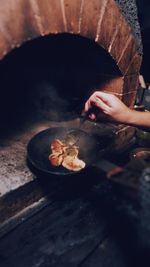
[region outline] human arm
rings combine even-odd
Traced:
[[[105,114],[107,118],[117,122],[134,126],[149,127],[150,127],[150,112],[142,112],[133,110],[126,106],[119,98],[114,95],[108,93],[100,92],[102,91],[97,91],[93,94],[92,94],[85,104],[85,110],[86,112],[94,106],[98,107],[103,114]],[[92,113],[90,116],[91,119],[96,119],[96,114]]]

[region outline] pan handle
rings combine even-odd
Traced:
[[[114,164],[114,163],[109,162],[108,160],[103,159],[96,163],[95,167],[99,170],[104,171],[107,179],[108,179],[114,183],[124,187],[125,188],[130,190],[130,192],[132,192],[137,193],[139,189],[139,179],[140,173],[139,171],[139,176],[134,176],[134,168],[133,170],[133,174],[131,168],[129,168],[130,164],[132,166],[139,166],[141,170],[145,168],[146,168],[146,166],[143,160],[139,159],[135,159],[131,160],[129,165],[127,165],[123,168]]]
[[[101,171],[105,172],[107,178],[109,179],[113,179],[113,175],[114,176],[121,174],[124,170],[123,168],[107,160],[103,159],[100,160],[100,161],[93,165],[95,167]]]

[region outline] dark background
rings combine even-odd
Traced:
[[[149,83],[150,83],[150,70],[149,72],[150,66],[150,1],[148,0],[136,0],[138,8],[138,12],[139,20],[141,28],[142,39],[143,43],[143,60],[141,69],[141,73],[144,77],[146,82]]]

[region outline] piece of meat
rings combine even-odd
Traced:
[[[79,150],[77,146],[75,145],[71,145],[73,146],[68,146],[65,151],[64,156],[64,157],[68,156],[77,157],[79,153]]]
[[[69,170],[75,171],[79,171],[84,168],[85,168],[85,164],[86,166],[85,162],[76,157],[68,156],[66,156],[63,161],[62,164],[62,166],[68,169]]]
[[[69,170],[75,171],[79,171],[85,167],[85,162],[79,159],[78,156],[79,152],[79,148],[75,145],[74,144],[70,145],[71,144],[66,144],[62,143],[59,139],[54,139],[52,143],[51,144],[51,148],[52,152],[49,156],[48,158],[52,165],[57,167],[61,165],[65,168]]]
[[[48,158],[53,166],[60,166],[62,163],[63,159],[63,155],[58,153],[52,153],[54,154],[50,154]]]
[[[63,144],[59,139],[54,139],[51,144],[51,147],[52,153],[57,153],[61,154],[64,153],[65,149],[66,149],[67,145]]]

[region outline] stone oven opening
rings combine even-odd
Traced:
[[[57,121],[68,120],[78,117],[83,109],[85,101],[96,88],[103,88],[104,85],[113,79],[121,78],[121,72],[113,59],[104,48],[101,47],[93,41],[89,39],[75,35],[67,34],[58,34],[39,38],[26,43],[21,47],[12,51],[1,61],[0,66],[1,95],[0,104],[0,108],[1,126],[3,130],[17,126],[22,125],[27,122],[32,123],[41,120]]]

